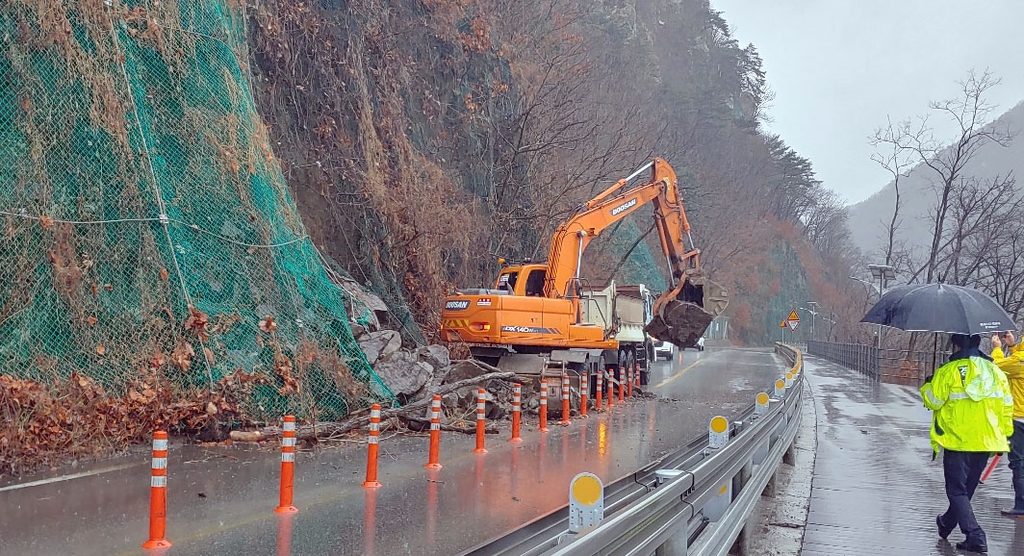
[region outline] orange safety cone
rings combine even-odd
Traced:
[[[381,405],[376,403],[371,406],[371,411],[368,441],[368,451],[366,473],[366,478],[363,486],[369,488],[377,488],[382,485],[377,479],[378,457],[379,446],[378,444]]]
[[[152,449],[151,478],[151,492],[149,538],[141,547],[148,549],[169,547],[173,544],[165,539],[166,529],[166,498],[168,434],[164,431],[155,431]]]
[[[548,432],[547,423],[547,416],[548,402],[547,398],[548,394],[546,379],[542,378],[540,380],[540,387],[539,424],[539,432]]]
[[[294,468],[296,435],[295,428],[295,417],[287,414],[284,418],[282,430],[282,442],[280,490],[279,505],[274,511],[278,513],[294,513],[298,511],[293,505]]]
[[[581,375],[581,381],[580,396],[581,394],[580,413],[581,417],[586,417],[588,409],[589,382],[588,377],[589,372],[585,371]]]
[[[566,373],[562,378],[562,419],[560,424],[565,425],[570,424],[570,381],[569,377]]]
[[[595,410],[602,411],[603,395],[603,377],[604,371],[599,369],[596,373],[596,387]]]
[[[521,383],[515,383],[513,387],[513,395],[512,430],[511,442],[522,442],[522,438],[520,437],[521,415]]]
[[[483,388],[478,388],[478,395],[476,417],[476,446],[473,453],[488,453],[485,448],[486,416],[485,418],[486,398],[486,390]]]
[[[441,395],[434,395],[432,399],[431,410],[430,441],[427,468],[434,469],[439,469],[443,466],[439,462],[440,421],[441,405]]]

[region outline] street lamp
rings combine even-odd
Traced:
[[[816,339],[815,332],[815,318],[819,313],[812,309],[808,309],[803,307],[799,307],[799,309],[806,312],[811,315],[811,324],[810,335],[812,340]],[[808,302],[808,305],[817,305],[817,302]]]
[[[867,266],[872,275],[873,279],[878,281],[877,284],[852,276],[848,277],[869,286],[879,295],[879,300],[884,293],[888,282],[895,280],[895,273],[893,267],[887,264],[869,264]],[[881,349],[882,325],[877,325],[876,340],[876,348]]]

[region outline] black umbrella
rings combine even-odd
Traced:
[[[913,332],[931,332],[968,335],[985,334],[1017,330],[1012,319],[998,303],[986,294],[967,287],[939,284],[897,286],[887,291],[862,319],[861,322],[879,324]]]

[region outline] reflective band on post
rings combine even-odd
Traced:
[[[159,458],[152,458],[152,469],[167,469],[167,457],[161,457]]]
[[[296,439],[293,437],[283,437],[282,440],[282,446],[287,447],[294,447],[296,444]]]
[[[282,454],[281,461],[284,462],[294,462],[295,460],[295,453],[285,452],[283,453]]]
[[[295,427],[295,422],[293,421],[285,421],[283,424],[283,431],[288,431],[293,432],[296,430]]]
[[[378,444],[379,438],[376,436],[370,436],[368,439],[368,443],[371,444]]]
[[[153,442],[153,450],[168,450],[168,439],[155,439]]]
[[[162,488],[167,486],[167,476],[151,476],[151,487],[156,488]]]

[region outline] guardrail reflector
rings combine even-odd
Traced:
[[[775,391],[774,393],[775,397],[781,399],[784,395],[786,385],[785,381],[780,379],[776,381],[775,386]]]
[[[715,449],[725,446],[728,442],[729,437],[728,433],[729,425],[728,421],[725,417],[717,416],[711,419],[709,430],[709,447]]]
[[[595,526],[601,522],[604,516],[603,511],[604,494],[603,489],[603,484],[597,476],[591,473],[584,472],[575,476],[569,485],[569,498],[570,502],[569,515],[569,532],[578,533],[588,528]]]
[[[787,389],[791,387],[793,382],[794,376],[792,372],[790,372],[786,374],[784,384]]]
[[[761,392],[756,395],[755,415],[762,415],[768,412],[770,398],[766,392]]]

